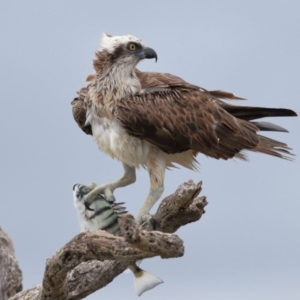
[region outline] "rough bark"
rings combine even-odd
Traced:
[[[138,260],[158,256],[162,258],[181,257],[184,252],[183,242],[179,237],[173,234],[180,226],[199,220],[204,212],[204,208],[207,204],[205,197],[196,198],[201,190],[201,182],[197,184],[190,181],[179,186],[175,193],[165,198],[162,202],[153,218],[156,231],[146,231],[152,229],[149,225],[142,228],[136,224],[133,217],[129,215],[125,215],[120,218],[121,236],[114,236],[101,230],[94,232],[88,232],[79,234],[47,260],[44,276],[43,283],[10,298],[10,300],[44,300],[81,299],[110,283],[113,279],[124,271],[131,262]]]
[[[18,265],[18,262],[16,258],[13,245],[11,240],[8,235],[7,235],[0,226],[0,300],[5,300],[22,290],[22,273]]]

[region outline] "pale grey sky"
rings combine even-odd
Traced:
[[[98,151],[96,144],[78,128],[72,117],[70,103],[80,88],[85,85],[85,77],[93,71],[92,61],[103,31],[113,35],[131,34],[140,38],[158,53],[158,63],[152,60],[139,64],[141,70],[168,72],[208,89],[226,89],[250,100],[244,104],[272,107],[285,107],[300,112],[299,80],[300,76],[300,1],[263,1],[139,1],[8,1],[0,0],[0,67],[1,113],[0,124],[1,144],[0,153],[2,200],[0,215],[0,225],[12,237],[23,274],[25,289],[41,282],[46,259],[80,231],[72,198],[72,186],[76,183],[88,184],[92,182],[104,183],[119,177],[122,172],[121,164]],[[198,173],[182,169],[167,171],[164,197],[174,191],[179,184],[189,179],[204,181],[202,194],[208,197],[209,204],[203,219],[177,231],[185,244],[184,258],[165,260],[157,259],[145,260],[141,266],[164,280],[163,284],[142,295],[143,300],[151,299],[256,300],[300,299],[300,223],[299,160],[291,162],[251,153],[248,163],[237,161],[218,161],[198,155],[202,170]],[[136,214],[149,189],[148,173],[140,169],[136,184],[116,192],[117,201],[125,201],[130,212]],[[135,299],[132,274],[123,274],[109,285],[86,299]],[[288,129],[290,133],[274,133],[267,136],[289,143],[296,154],[300,153],[299,118],[278,118],[271,121]]]

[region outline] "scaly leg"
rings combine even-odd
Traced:
[[[163,157],[159,155],[159,153],[154,153],[149,159],[147,165],[150,178],[150,190],[149,194],[140,210],[139,210],[138,214],[136,218],[137,222],[141,224],[148,221],[152,217],[149,213],[151,209],[157,201],[161,196],[164,190],[164,185],[165,165],[165,161]],[[155,154],[157,154],[156,158]]]
[[[87,194],[84,198],[84,203],[89,207],[96,195],[100,194],[104,194],[107,200],[111,201],[115,201],[115,198],[113,194],[114,190],[120,187],[124,187],[133,183],[136,181],[136,175],[135,168],[133,167],[128,166],[127,164],[123,163],[124,172],[123,176],[119,179],[113,182],[99,186],[97,186],[93,185],[92,190],[91,192]]]

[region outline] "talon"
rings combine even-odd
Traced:
[[[150,222],[152,226],[153,230],[156,230],[156,226],[157,224],[156,220],[152,217],[150,218]]]
[[[94,209],[90,208],[90,204],[86,201],[84,201],[85,208],[90,211],[94,211]]]
[[[143,227],[147,224],[150,224],[153,230],[155,230],[156,226],[156,222],[154,218],[153,219],[152,215],[148,214],[145,214],[141,216],[142,217],[137,218],[137,222]]]
[[[141,224],[142,229],[143,228],[146,228],[148,230],[152,230],[150,231],[156,230],[156,221],[155,223],[154,219],[151,218],[150,220]]]
[[[88,197],[89,195],[88,193],[87,195],[83,197],[83,202],[85,206],[86,209],[90,211],[95,211],[89,206],[92,204],[93,200],[94,197],[90,198],[92,197]]]
[[[116,200],[113,194],[113,193],[109,187],[108,187],[106,188],[105,188],[103,192],[105,197],[107,200],[108,201],[115,202]]]
[[[98,185],[97,184],[93,182],[94,183],[92,183],[88,186],[90,190],[94,190]]]
[[[142,216],[141,219],[143,222],[149,222],[150,220],[151,218],[152,220],[152,216],[150,214],[146,214]]]
[[[108,198],[107,196],[107,201],[110,202],[116,202],[116,199],[114,195],[112,193]]]

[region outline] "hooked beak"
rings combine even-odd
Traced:
[[[156,63],[157,61],[157,53],[151,48],[143,48],[140,53],[137,54],[137,56],[141,59],[150,59],[155,58]]]

